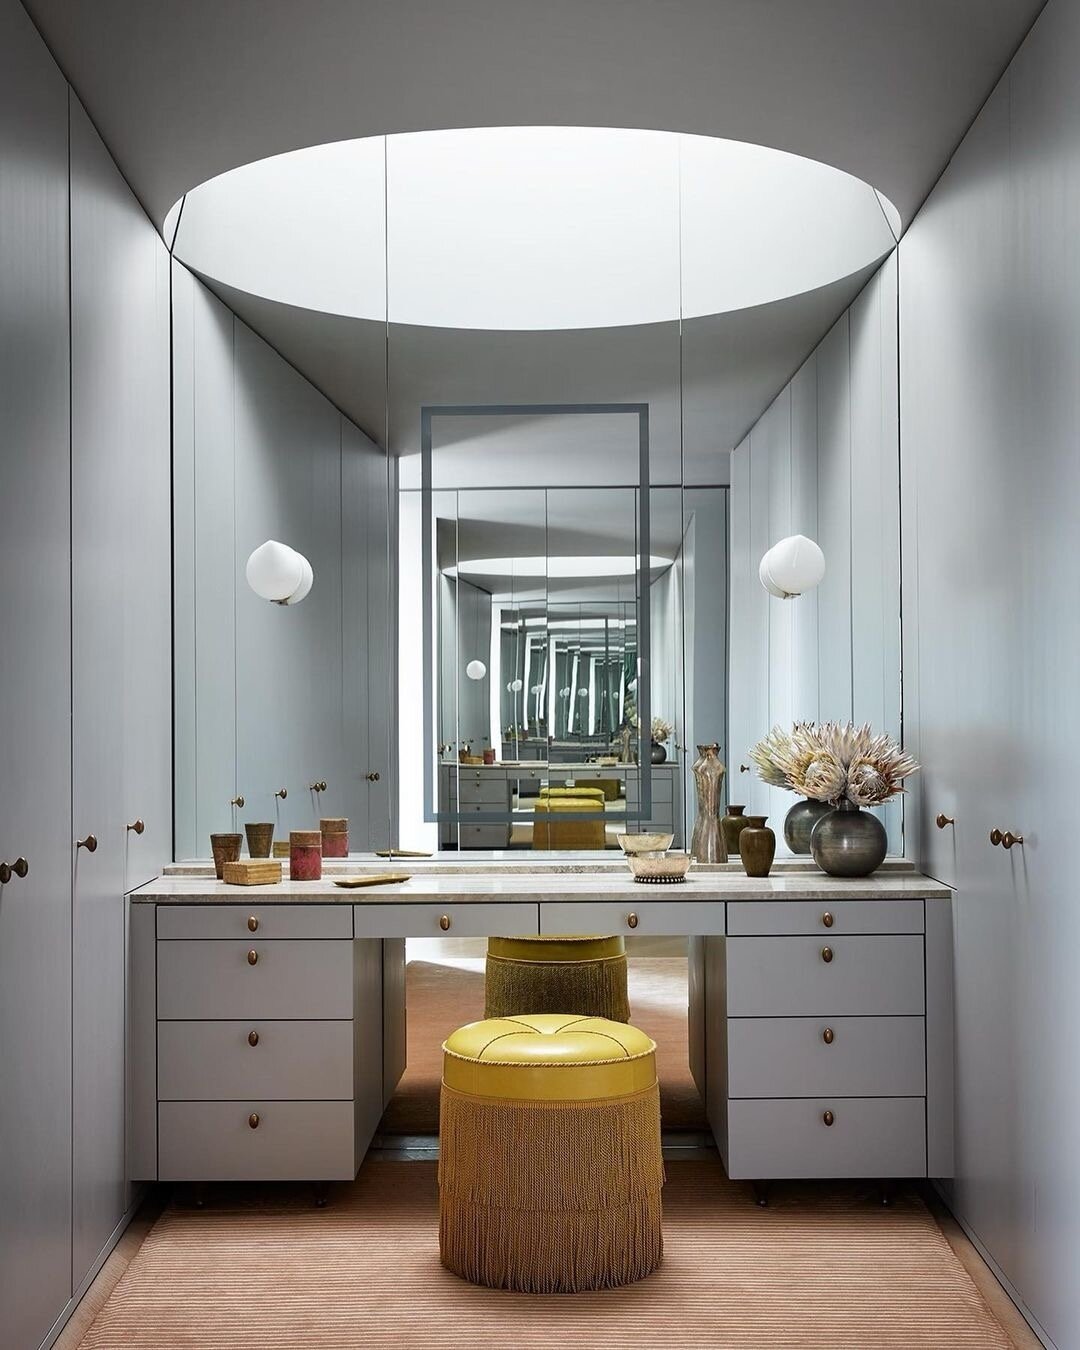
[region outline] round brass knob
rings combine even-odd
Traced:
[[[440,929],[443,931],[448,931],[451,926],[451,919],[449,915],[444,914],[440,916],[439,923]]]
[[[255,1029],[249,1032],[247,1039],[250,1046],[254,1047],[258,1045],[259,1041],[259,1034]]]
[[[0,863],[0,885],[5,885],[10,882],[13,872],[12,865],[5,861]]]
[[[825,1110],[822,1117],[823,1123],[830,1128],[834,1123],[835,1118],[834,1113],[830,1110]]]
[[[91,853],[95,852],[98,846],[98,842],[96,836],[90,832],[84,839],[76,840],[78,848],[84,848]]]
[[[126,826],[126,831],[135,833],[138,835],[143,835],[145,828],[145,822],[140,818]]]
[[[638,925],[638,917],[636,913],[631,912],[627,917],[627,926],[632,929],[636,929]]]
[[[997,846],[1001,844],[1003,840],[1003,834],[999,829],[995,828],[990,831],[989,840],[992,846]]]
[[[366,776],[368,781],[373,783],[380,781],[380,774],[376,771],[371,771]]]
[[[834,917],[832,913],[827,911],[822,914],[822,923],[824,927],[831,928],[834,924]]]
[[[259,1127],[260,1119],[259,1114],[254,1112],[249,1115],[248,1120],[249,1127],[254,1130]]]
[[[834,1042],[835,1034],[831,1027],[826,1027],[822,1034],[822,1038],[825,1044],[830,1045]]]
[[[29,869],[28,861],[24,856],[19,856],[11,867],[12,872],[18,877],[23,878],[27,876]]]
[[[939,830],[955,823],[954,818],[946,816],[944,813],[938,813],[935,819],[935,824]]]
[[[826,946],[821,949],[821,954],[822,960],[826,963],[831,963],[834,955],[833,950],[830,946]]]
[[[257,964],[258,960],[258,952],[252,948],[247,954],[247,960],[249,965],[253,966]]]
[[[248,929],[252,932],[257,931],[259,926],[259,919],[253,915],[248,917],[247,924]]]
[[[741,773],[749,772],[751,767],[744,764],[740,764],[739,768]]]
[[[310,790],[320,793],[327,789],[327,784],[326,780],[319,780],[310,784]]]
[[[274,796],[282,800],[287,798],[287,787],[282,787],[274,793]]]
[[[242,809],[245,804],[245,799],[243,795],[239,795],[230,800],[230,805],[235,806]]]
[[[1007,850],[1018,844],[1023,846],[1024,838],[1022,835],[1015,835],[1010,831],[1006,831],[1002,837],[1001,844]]]

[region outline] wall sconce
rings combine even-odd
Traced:
[[[264,600],[283,605],[298,604],[311,590],[314,578],[313,569],[306,557],[278,541],[268,540],[253,551],[248,558],[245,569],[246,578],[251,589]]]
[[[465,669],[466,676],[471,680],[476,681],[482,680],[486,676],[487,670],[485,663],[477,659],[468,662]]]
[[[802,535],[794,535],[779,541],[764,554],[759,565],[759,579],[766,590],[775,597],[785,599],[792,598],[813,589],[820,584],[825,574],[824,554],[816,542]]]
[[[509,683],[508,688],[511,692],[519,692],[523,686],[523,682],[520,678],[516,678]]]

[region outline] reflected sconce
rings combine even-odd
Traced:
[[[776,598],[789,599],[813,589],[821,583],[825,574],[825,559],[822,551],[816,542],[802,535],[794,535],[779,541],[764,554],[759,565],[759,579],[766,590]]]
[[[468,662],[465,669],[466,676],[471,680],[476,681],[480,681],[486,676],[487,670],[485,663],[477,659]]]
[[[559,689],[560,697],[564,698],[569,698],[571,691],[570,687],[568,686]]]
[[[509,683],[508,688],[511,692],[519,692],[523,686],[523,682],[521,678],[516,678]]]
[[[311,589],[314,577],[310,562],[302,554],[275,540],[268,540],[253,551],[248,558],[245,569],[246,578],[251,589],[263,599],[281,605],[293,605],[305,598]]]

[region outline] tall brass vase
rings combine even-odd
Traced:
[[[697,813],[692,835],[690,851],[695,861],[712,863],[726,860],[726,852],[721,838],[720,819],[720,807],[721,791],[726,769],[719,757],[719,744],[713,743],[706,745],[698,745],[698,758],[692,766],[697,796]]]

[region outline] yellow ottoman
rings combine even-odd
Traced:
[[[445,1041],[440,1111],[440,1253],[443,1266],[474,1284],[534,1293],[569,1293],[624,1285],[647,1276],[662,1261],[661,1190],[664,1181],[654,1041],[636,1028],[602,1019],[550,1014],[481,1021],[458,1029]]]
[[[490,937],[488,943],[485,977],[485,1018],[497,1018],[522,1014],[567,1012],[628,1022],[630,1017],[627,986],[627,964],[623,937],[564,936],[560,937]]]
[[[597,797],[548,797],[539,798],[534,805],[532,846],[534,850],[548,850],[552,851],[603,850],[606,846],[606,830],[603,815],[604,803]],[[561,819],[560,814],[583,818]]]

